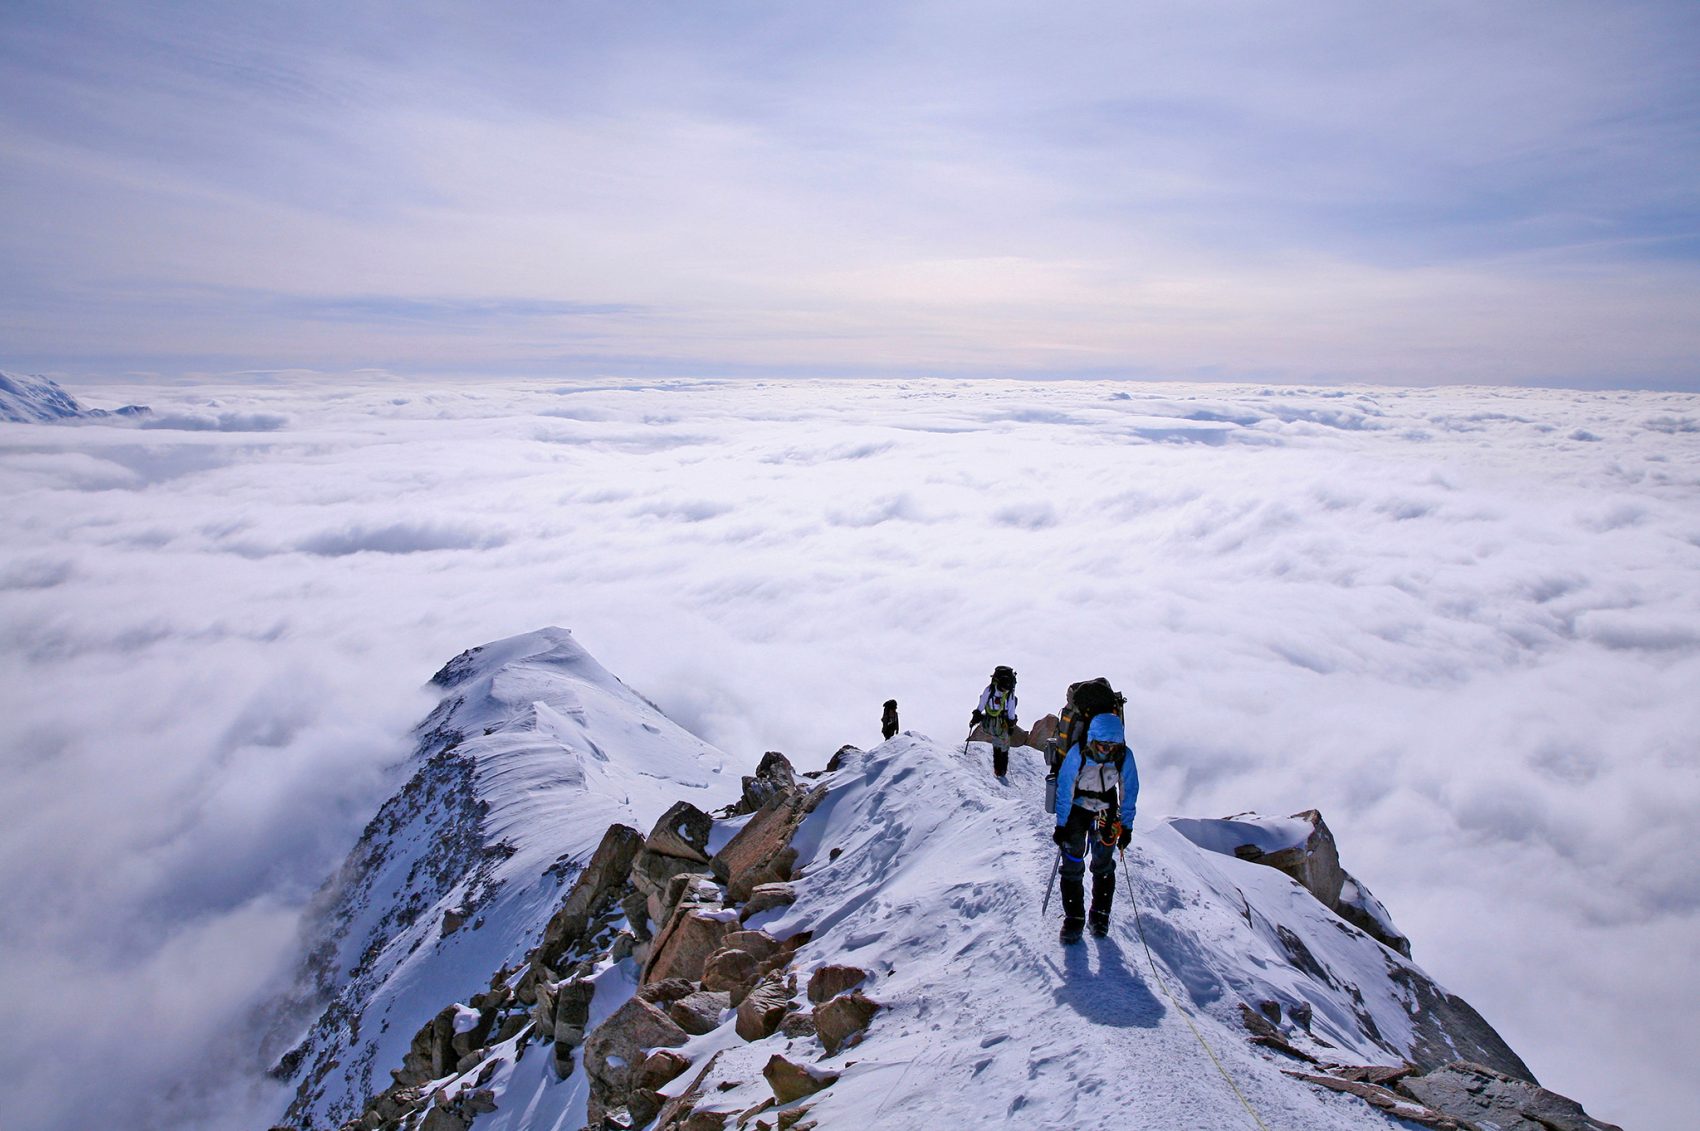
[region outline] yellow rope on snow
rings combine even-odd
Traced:
[[[1228,1086],[1261,1131],[1270,1131],[1226,1070],[1187,1011],[1170,991],[1158,970],[1146,939],[1142,921],[1125,858],[1125,848],[1120,853],[1122,868],[1127,881],[1130,901],[1133,905],[1139,937],[1154,979],[1170,1002],[1183,1018]]]

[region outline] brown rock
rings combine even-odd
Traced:
[[[794,1063],[777,1054],[770,1058],[763,1070],[763,1074],[773,1091],[775,1099],[781,1106],[813,1094],[829,1086],[839,1078],[839,1073],[812,1069]]]
[[[815,1007],[813,1013],[816,1028],[829,1055],[857,1042],[880,1006],[858,990],[835,997]]]
[[[1290,1076],[1336,1091],[1354,1095],[1377,1108],[1395,1115],[1400,1119],[1442,1131],[1458,1131],[1460,1124],[1447,1115],[1405,1098],[1387,1089],[1371,1083],[1343,1079],[1330,1075],[1312,1074],[1283,1069]]]
[[[862,983],[868,976],[866,971],[853,966],[843,965],[828,965],[817,969],[809,980],[807,993],[810,1001],[816,1003],[824,1002]]]
[[[1037,721],[1028,732],[1028,744],[1034,748],[1042,750],[1052,739],[1056,737],[1060,721],[1056,715],[1048,714]]]
[[[627,881],[633,860],[642,843],[642,835],[628,826],[616,824],[610,826],[561,906],[548,923],[537,960],[553,968],[561,955],[581,940],[589,924],[592,913]]]
[[[754,888],[760,884],[788,880],[796,855],[789,842],[798,825],[824,795],[824,788],[806,789],[800,785],[776,793],[711,861],[714,875],[728,885],[728,898],[736,903],[748,899]]]
[[[662,1047],[673,1048],[685,1044],[689,1038],[685,1032],[657,1007],[637,997],[632,997],[591,1033],[583,1048],[584,1064],[595,1085],[599,1085],[606,1094],[623,1095],[638,1085],[637,1077],[649,1050]]]
[[[683,1131],[723,1131],[733,1113],[698,1109],[694,1109],[683,1125]]]
[[[557,988],[555,996],[556,1003],[552,1031],[555,1042],[576,1045],[583,1042],[585,1029],[588,1024],[590,1006],[595,990],[595,983],[583,979],[565,983]]]
[[[810,1038],[818,1036],[812,1012],[798,1012],[787,1013],[780,1026],[780,1033],[787,1038],[796,1039]]]
[[[469,1124],[458,1115],[442,1107],[433,1107],[426,1114],[420,1125],[420,1131],[466,1131]]]
[[[761,961],[784,949],[784,944],[761,930],[734,930],[725,937],[722,944],[725,948],[743,950]]]
[[[778,978],[770,977],[751,990],[738,1005],[736,1028],[738,1035],[747,1041],[761,1040],[776,1032],[785,1015],[791,1008],[791,990]]]
[[[747,776],[742,779],[743,791],[740,801],[734,808],[735,813],[747,813],[757,811],[777,794],[795,786],[796,778],[794,767],[781,752],[770,751],[765,754],[753,777]]]
[[[706,989],[693,993],[672,1003],[667,1010],[668,1015],[686,1032],[696,1036],[708,1033],[719,1026],[721,1013],[732,1005],[730,996],[727,992]]]
[[[740,910],[740,919],[747,920],[767,910],[790,905],[795,902],[795,892],[788,883],[778,882],[755,886]]]
[[[637,995],[645,1000],[662,1005],[666,1005],[681,999],[695,991],[696,987],[691,981],[681,978],[666,978],[644,984],[637,991]]]
[[[710,957],[704,967],[701,980],[705,990],[723,991],[733,995],[733,1004],[737,1004],[760,977],[759,961],[746,951],[722,948]]]
[[[654,1090],[659,1089],[680,1075],[690,1067],[691,1061],[683,1055],[668,1049],[658,1049],[650,1054],[641,1065],[639,1075],[639,1083],[642,1088]]]
[[[716,913],[707,912],[689,905],[681,905],[673,915],[667,926],[657,938],[642,978],[643,982],[678,977],[693,981],[700,981],[708,958],[720,948],[721,941],[734,925]]]
[[[718,1050],[710,1057],[683,1092],[665,1104],[656,1117],[655,1126],[661,1131],[679,1131],[692,1113],[693,1107],[700,1097],[703,1082],[712,1070],[722,1054]]]
[[[713,828],[713,818],[687,801],[678,801],[657,822],[643,847],[650,853],[702,863],[709,862],[708,841]]]

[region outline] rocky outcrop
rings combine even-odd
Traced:
[[[743,792],[739,802],[730,808],[727,815],[740,815],[757,811],[776,795],[795,787],[797,775],[793,766],[783,753],[769,750],[762,758],[755,775],[742,777]]]
[[[616,902],[616,894],[627,882],[633,861],[643,842],[642,835],[628,826],[616,824],[609,827],[560,908],[549,921],[538,958],[544,966],[554,966],[561,954],[580,943],[594,913]]]
[[[657,822],[643,846],[647,852],[661,856],[681,859],[707,865],[710,858],[707,848],[713,825],[713,818],[688,802],[681,801],[672,806]]]
[[[839,1073],[798,1064],[776,1053],[763,1068],[763,1075],[771,1087],[776,1103],[785,1105],[814,1094],[829,1086],[839,1078]]]
[[[598,1125],[613,1112],[624,1109],[633,1127],[647,1123],[660,1111],[663,1101],[653,1088],[646,1087],[644,1065],[654,1048],[673,1048],[687,1043],[689,1035],[656,1006],[634,995],[592,1032],[584,1047],[584,1065],[592,1082],[590,1112],[592,1125]]]
[[[1529,1082],[1472,1062],[1458,1061],[1420,1076],[1411,1076],[1399,1081],[1398,1090],[1419,1102],[1473,1126],[1497,1128],[1501,1131],[1623,1131],[1618,1127],[1592,1119],[1578,1103]]]
[[[1028,733],[1028,745],[1041,750],[1057,735],[1061,723],[1057,715],[1047,714],[1034,723]]]
[[[791,879],[797,852],[789,845],[797,827],[824,795],[824,788],[810,789],[795,785],[772,795],[731,841],[714,856],[711,865],[714,875],[727,886],[729,899],[738,903],[750,897],[756,887]]]
[[[814,1023],[822,1043],[829,1055],[835,1054],[842,1049],[858,1042],[880,1006],[859,991],[854,991],[817,1005],[813,1012]]]

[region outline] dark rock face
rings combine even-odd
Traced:
[[[1417,1032],[1417,1043],[1411,1051],[1411,1059],[1427,1072],[1461,1059],[1487,1066],[1493,1070],[1533,1084],[1535,1079],[1530,1069],[1478,1012],[1461,998],[1444,991],[1420,970],[1387,956],[1388,977],[1408,991]]]
[[[1623,1131],[1619,1127],[1594,1120],[1575,1102],[1523,1079],[1517,1079],[1479,1064],[1458,1061],[1423,1075],[1404,1078],[1398,1085],[1399,1090],[1431,1108],[1475,1126],[1497,1128],[1501,1131]]]
[[[484,807],[474,788],[475,762],[456,753],[457,735],[435,752],[405,785],[381,807],[347,861],[319,898],[324,908],[340,895],[346,904],[343,915],[323,921],[306,963],[308,977],[298,998],[281,1010],[273,1032],[287,1031],[315,1009],[323,1009],[304,1042],[281,1060],[275,1074],[284,1077],[302,1072],[287,1120],[299,1124],[305,1110],[319,1098],[324,1079],[339,1068],[336,1034],[345,1026],[358,1026],[372,987],[382,978],[381,961],[387,944],[468,877],[472,877],[459,906],[470,917],[496,890],[490,876],[503,854],[502,845],[486,843],[483,828]],[[383,876],[392,869],[393,836],[399,828],[424,821],[428,833],[416,858],[408,864],[404,886],[398,891],[379,890]],[[367,1093],[380,1091],[369,1059],[376,1046],[368,1045],[367,1061],[339,1065],[364,1081]],[[387,908],[383,915],[368,923],[362,939],[349,940],[348,933],[364,908],[374,902]],[[348,953],[350,941],[357,945],[357,958],[346,972],[338,968],[338,953]],[[331,990],[341,975],[347,977],[342,992],[332,999]],[[360,1115],[357,1109],[330,1113],[344,1120]]]

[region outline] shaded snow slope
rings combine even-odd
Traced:
[[[312,918],[309,967],[290,1017],[317,1012],[304,1038],[285,1021],[275,1039],[296,1046],[283,1058],[282,1071],[299,1089],[290,1125],[337,1126],[386,1084],[419,1026],[445,1005],[484,989],[493,971],[517,962],[537,941],[562,895],[611,822],[648,829],[669,805],[682,798],[708,809],[735,798],[747,767],[684,731],[599,665],[564,629],[549,628],[473,649],[448,663],[432,681],[445,692],[441,703],[423,724],[406,782],[372,820]]]
[[[111,411],[85,408],[70,394],[55,382],[45,377],[20,375],[0,371],[0,421],[30,423],[38,423],[115,415],[132,416],[148,413],[148,408],[134,405]]]
[[[797,958],[801,978],[822,964],[849,963],[873,972],[865,991],[884,1005],[862,1045],[821,1062],[845,1074],[817,1100],[811,1115],[822,1128],[1004,1125],[1221,1129],[1255,1125],[1193,1032],[1194,1025],[1267,1126],[1314,1129],[1402,1126],[1353,1098],[1323,1092],[1281,1073],[1295,1062],[1249,1043],[1239,1006],[1279,1002],[1282,1034],[1296,1047],[1335,1062],[1434,1065],[1463,1057],[1528,1072],[1471,1009],[1433,984],[1419,968],[1334,915],[1279,871],[1202,850],[1163,822],[1142,825],[1126,857],[1134,900],[1123,877],[1109,936],[1064,949],[1057,941],[1058,904],[1040,913],[1054,851],[1042,807],[1042,769],[1036,754],[1017,750],[1007,785],[994,782],[984,756],[907,733],[867,753],[852,752],[826,781],[832,789],[799,831],[800,898],[792,907],[751,920],[778,935],[813,931]],[[743,1110],[765,1096],[760,1067],[788,1042],[778,1037],[724,1052],[705,1091],[716,1110]],[[820,1055],[804,1038],[789,1042],[797,1060]],[[1310,1035],[1293,1023],[1293,1007],[1310,1006]],[[712,1079],[747,1082],[716,1094]]]

